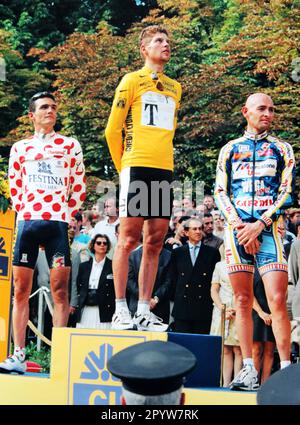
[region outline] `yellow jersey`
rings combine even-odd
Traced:
[[[112,108],[105,132],[108,145],[114,164],[118,172],[127,167],[140,166],[173,170],[173,139],[177,122],[177,117],[182,91],[180,84],[162,73],[155,73],[146,66],[139,70],[125,75],[116,90]]]

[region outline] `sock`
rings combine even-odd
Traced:
[[[150,306],[149,308],[150,302],[146,300],[139,300],[138,303],[137,311],[137,315],[142,315],[149,314],[150,312]]]
[[[127,301],[126,303],[126,298],[121,298],[123,299],[116,299],[115,302],[116,307],[115,311],[116,313],[120,312],[121,309],[124,309],[128,310]]]
[[[254,367],[254,363],[252,358],[246,358],[244,359],[243,360],[243,366],[249,366]]]
[[[280,364],[280,368],[283,369],[287,367],[291,364],[291,361],[289,360],[283,360],[285,361],[281,361]]]
[[[17,346],[14,349],[14,354],[18,359],[19,361],[24,362],[25,360],[25,348]]]

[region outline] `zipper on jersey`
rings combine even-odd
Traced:
[[[254,217],[254,208],[255,190],[255,167],[256,155],[256,151],[257,135],[255,134],[254,144],[253,153],[253,157],[252,161],[253,165],[252,178],[252,220]]]

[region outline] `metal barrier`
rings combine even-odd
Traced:
[[[29,298],[32,298],[38,294],[39,298],[38,299],[38,323],[37,328],[29,319],[28,325],[33,332],[37,335],[37,351],[41,351],[41,341],[45,342],[46,344],[51,346],[51,341],[43,335],[44,325],[44,302],[45,300],[52,317],[53,315],[53,307],[50,299],[48,295],[50,293],[50,289],[46,286],[42,286],[32,294],[31,294]]]

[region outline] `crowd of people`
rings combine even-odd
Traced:
[[[187,206],[187,199],[182,199],[181,208],[175,200],[173,210],[164,244],[159,256],[158,269],[149,308],[165,324],[168,331],[201,334],[224,335],[224,353],[223,384],[226,388],[242,368],[242,356],[235,324],[236,311],[233,291],[226,268],[224,243],[220,236],[224,235],[224,219],[216,206],[212,195],[204,195],[203,204]],[[69,230],[72,252],[72,276],[69,295],[70,305],[70,313],[69,326],[98,329],[111,329],[113,316],[115,309],[115,293],[114,289],[111,256],[115,248],[119,235],[119,219],[116,198],[107,198],[101,211],[96,203],[88,210],[80,210],[70,222]],[[278,369],[276,345],[272,327],[272,320],[261,278],[256,268],[254,279],[253,327],[253,355],[255,367],[260,372],[260,383],[265,382],[272,372]],[[299,288],[297,284],[300,276],[297,258],[300,254],[300,231],[300,208],[292,208],[287,211],[279,229],[280,236],[284,242],[285,253],[289,259],[289,287],[286,301],[292,326],[292,353],[299,354]],[[129,268],[126,291],[126,298],[132,318],[136,312],[138,301],[138,278],[143,248],[141,239],[140,243],[131,253],[129,259]],[[41,248],[36,266],[33,290],[40,286],[50,287],[50,275],[44,251]],[[47,308],[45,316],[45,335],[51,339],[52,318]],[[221,330],[221,312],[225,304],[225,328]],[[192,251],[195,246],[197,251],[199,245],[199,251],[194,259]],[[299,213],[299,221],[295,222],[294,217]]]

